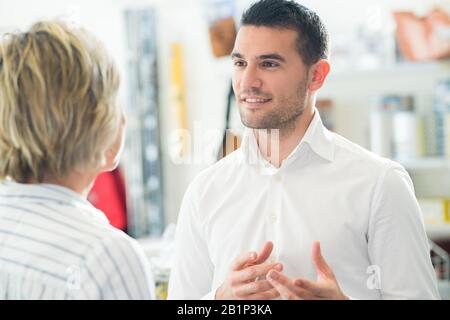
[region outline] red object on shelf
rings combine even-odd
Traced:
[[[93,206],[102,211],[108,219],[111,225],[126,232],[127,226],[126,199],[125,185],[123,177],[119,168],[112,171],[100,174],[97,178],[88,196],[88,200],[93,204]]]

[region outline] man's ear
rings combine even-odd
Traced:
[[[325,59],[322,59],[310,67],[310,83],[308,87],[309,91],[316,91],[320,89],[323,85],[330,71],[330,65],[329,61]]]

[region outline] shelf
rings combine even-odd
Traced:
[[[161,251],[164,250],[164,245],[165,247],[166,243],[162,238],[139,238],[141,239],[137,239],[138,243],[142,246],[146,255],[149,259],[151,259],[159,255],[160,255]]]
[[[408,76],[410,75],[415,76],[427,74],[437,74],[444,73],[450,64],[449,60],[442,60],[444,61],[416,62],[404,62],[396,64],[386,65],[375,68],[360,69],[356,68],[344,68],[342,67],[334,72],[330,72],[330,80],[345,78],[376,77],[380,76],[381,77],[403,75]]]
[[[428,157],[424,158],[421,158],[404,160],[400,159],[394,159],[394,161],[398,162],[404,166],[408,170],[450,170],[450,159],[439,157]]]
[[[429,238],[434,241],[445,240],[449,240],[450,238],[450,223],[444,223],[440,224],[425,224],[425,226],[426,232]]]
[[[437,84],[444,79],[448,79],[450,72],[450,61],[446,60],[441,62],[405,63],[382,66],[378,68],[363,70],[349,66],[348,68],[341,67],[333,70],[333,65],[331,72],[319,94],[321,98],[331,99],[336,101],[336,106],[340,108],[355,108],[363,106],[369,106],[368,97],[390,94],[413,95],[423,100],[418,102],[426,101],[426,103],[430,103],[429,97],[434,96]]]

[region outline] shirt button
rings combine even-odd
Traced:
[[[276,223],[277,219],[277,215],[274,213],[273,213],[269,215],[269,222],[273,224]]]
[[[276,175],[275,174],[274,179],[276,182],[281,182],[282,178],[280,175]]]

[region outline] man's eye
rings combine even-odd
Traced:
[[[237,60],[233,62],[234,66],[238,67],[242,67],[245,66],[245,62],[243,61]]]
[[[262,61],[262,66],[266,68],[274,68],[280,66],[277,63],[268,61],[264,61],[263,63]]]

